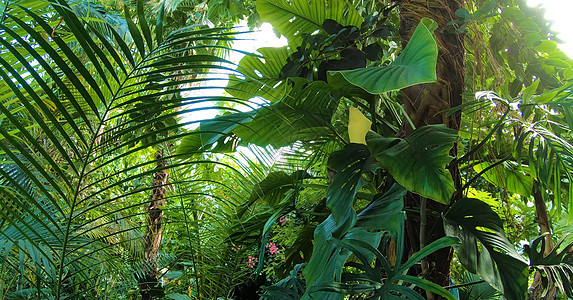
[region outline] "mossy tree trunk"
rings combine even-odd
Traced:
[[[545,256],[550,254],[554,248],[552,236],[551,224],[546,205],[542,195],[543,189],[542,185],[538,181],[534,181],[533,188],[533,195],[537,219],[540,231],[540,235],[546,234],[544,238],[546,245],[543,253]],[[536,270],[532,286],[532,292],[528,294],[527,299],[555,299],[557,291],[555,284],[550,281],[548,287],[545,289],[542,283],[542,276],[540,272]]]
[[[144,253],[146,262],[144,265],[144,270],[145,277],[140,284],[140,291],[143,300],[147,300],[162,297],[164,293],[162,289],[158,286],[158,269],[157,260],[162,238],[162,230],[163,212],[160,208],[166,205],[167,190],[165,185],[167,181],[168,173],[168,166],[167,161],[163,159],[163,154],[159,151],[155,154],[156,164],[156,170],[154,177],[152,193],[149,201],[145,209],[146,216],[146,231],[144,235]]]
[[[463,6],[463,1],[457,0],[402,0],[400,4],[400,34],[405,46],[422,18],[427,17],[436,21],[439,27],[435,32],[439,51],[437,66],[437,82],[413,86],[402,90],[404,105],[406,111],[416,128],[431,124],[444,124],[450,128],[460,130],[461,114],[446,116],[445,110],[461,105],[464,86],[464,46],[463,35],[455,34],[453,28],[447,25],[451,20],[458,19],[454,12]],[[410,254],[416,252],[422,247],[445,235],[440,214],[445,210],[446,206],[429,199],[423,199],[418,195],[410,193],[405,197],[405,207],[414,209],[408,215],[406,227],[406,249]],[[448,248],[435,252],[423,261],[420,268],[416,270],[417,274],[442,286],[450,286],[450,265],[452,257],[452,248]],[[461,179],[459,169],[456,164],[448,168],[453,178],[456,189],[461,189]],[[414,131],[407,121],[401,131],[401,135],[405,136]],[[451,151],[451,155],[457,157],[455,145]],[[435,295],[427,294],[428,299],[438,299]]]

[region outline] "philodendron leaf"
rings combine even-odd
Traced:
[[[452,158],[448,153],[457,137],[456,131],[443,125],[429,125],[418,128],[404,139],[396,138],[387,138],[373,132],[369,132],[366,139],[369,148],[372,154],[376,159],[394,178],[400,184],[411,191],[442,203],[448,204],[455,189],[450,173],[445,169],[445,165],[450,162]]]
[[[384,194],[376,197],[371,204],[358,215],[358,220],[352,228],[341,229],[334,219],[334,213],[316,228],[314,235],[314,245],[311,260],[303,271],[307,286],[307,292],[302,299],[342,299],[343,295],[330,291],[318,290],[322,284],[341,281],[342,269],[348,258],[353,252],[343,245],[350,245],[357,256],[364,257],[369,261],[373,260],[374,256],[372,252],[368,252],[363,245],[375,250],[378,246],[383,232],[391,231],[392,235],[397,235],[398,228],[403,222],[402,205],[404,196],[406,192],[404,188],[396,184]],[[332,184],[328,190],[337,191],[348,201],[352,202],[355,193],[351,193],[355,186],[351,184],[340,186]],[[349,153],[357,147],[364,147],[358,144],[349,144],[345,150]],[[337,173],[336,177],[343,179],[348,176],[343,169]],[[353,214],[352,219],[356,219],[356,214],[351,206],[346,208]],[[356,174],[356,170],[348,173]],[[360,172],[358,176],[363,176]]]
[[[359,213],[356,226],[370,230],[383,230],[390,233],[395,238],[397,237],[401,222],[403,221],[400,217],[400,213],[403,208],[403,202],[395,199],[403,199],[406,193],[406,189],[396,183],[385,193],[376,195],[370,205]]]
[[[256,8],[262,20],[269,23],[288,39],[290,44],[298,46],[304,32],[310,34],[317,30],[323,31],[322,24],[328,19],[333,20],[344,26],[352,26],[360,27],[363,21],[361,16],[355,8],[344,0],[293,0],[289,1],[285,0],[256,0]]]
[[[398,259],[395,266],[391,267],[388,261],[375,245],[365,240],[362,234],[366,233],[366,228],[361,228],[365,223],[361,224],[359,215],[359,221],[353,229],[346,234],[343,240],[331,239],[331,243],[341,248],[337,253],[345,253],[348,249],[360,260],[361,264],[353,264],[355,268],[364,272],[345,279],[352,284],[322,280],[313,285],[307,292],[318,300],[332,292],[351,294],[358,294],[369,293],[369,299],[394,299],[391,297],[400,294],[411,299],[424,299],[410,286],[405,286],[411,284],[448,299],[455,300],[456,298],[441,286],[424,279],[407,275],[408,269],[428,255],[440,249],[454,245],[459,244],[460,240],[456,237],[448,236],[438,239],[411,256],[405,264],[400,264]],[[402,198],[406,192],[404,188],[396,184],[382,198],[374,201],[378,203],[374,209],[370,209],[374,204],[364,211],[369,215],[376,216],[380,219],[369,225],[378,224],[382,227],[373,226],[369,229],[386,231],[387,225],[382,221],[393,219],[403,225],[404,219],[404,214],[400,212],[402,205]],[[395,238],[403,242],[404,234],[404,226],[397,226],[399,231],[394,234]],[[367,284],[355,284],[356,279],[369,283]],[[378,258],[378,262],[372,266],[373,257]],[[403,247],[398,247],[395,251],[400,251]],[[345,287],[341,290],[336,289],[340,287]],[[331,273],[330,278],[335,277]],[[380,275],[384,273],[384,278]]]
[[[547,288],[550,284],[554,284],[560,291],[562,293],[566,294],[569,298],[573,298],[573,253],[571,250],[573,247],[573,243],[569,244],[563,248],[560,247],[564,241],[565,237],[561,239],[548,255],[544,255],[546,248],[545,235],[537,238],[529,245],[524,245],[524,251],[529,257],[530,261],[530,265],[536,268],[543,275],[542,280],[543,287]]]
[[[333,218],[339,228],[336,230],[341,230],[342,226],[344,232],[354,225],[357,217],[356,213],[352,207],[354,198],[357,192],[366,182],[363,175],[369,172],[373,172],[379,166],[372,157],[367,147],[361,144],[348,144],[342,150],[332,153],[328,160],[328,167],[337,172],[327,191],[327,207],[331,210]]]
[[[461,263],[467,270],[478,275],[501,292],[509,300],[518,300],[525,299],[528,285],[528,265],[520,256],[505,235],[503,227],[503,222],[497,214],[491,209],[489,205],[477,199],[463,198],[455,203],[444,216],[445,230],[447,235],[457,236],[463,243],[454,247]]]
[[[329,72],[329,83],[334,84],[334,80],[338,86],[340,82],[341,76],[352,85],[357,86],[372,94],[379,94],[385,92],[404,88],[416,84],[433,82],[437,80],[436,73],[436,68],[438,49],[436,41],[433,32],[437,28],[437,24],[431,19],[424,18],[417,27],[405,49],[400,54],[390,65],[381,67],[363,68],[343,71],[333,71]]]

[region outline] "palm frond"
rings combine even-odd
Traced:
[[[215,68],[224,73],[233,70],[223,65],[224,60],[214,55],[217,41],[231,39],[231,32],[216,28],[188,27],[166,34],[161,29],[162,15],[157,16],[157,26],[147,24],[142,0],[138,4],[136,25],[126,7],[124,27],[104,22],[88,22],[91,7],[70,6],[64,1],[50,1],[50,7],[27,1],[25,6],[11,6],[4,22],[0,24],[0,88],[2,105],[0,109],[0,150],[3,162],[0,172],[1,198],[5,208],[0,215],[0,243],[4,262],[2,266],[16,276],[21,291],[29,289],[29,295],[44,298],[78,297],[86,290],[94,290],[97,296],[110,295],[114,290],[136,285],[139,278],[135,276],[138,259],[141,255],[144,213],[143,208],[153,187],[149,183],[157,169],[152,149],[172,149],[182,136],[191,135],[179,120],[180,114],[200,114],[203,108],[187,108],[190,103],[204,103],[204,107],[212,106],[213,102],[227,99],[188,94],[206,88],[198,83],[209,79],[205,75]],[[173,176],[167,184],[172,194],[166,201],[173,201],[200,190],[199,186],[187,187],[188,176]],[[192,160],[179,160],[180,155],[170,154],[163,158],[173,162],[164,168],[174,170],[197,164]],[[135,264],[131,272],[121,268],[126,260]],[[203,237],[190,238],[189,243],[199,246]],[[182,205],[183,214],[199,208]],[[247,101],[229,99],[246,105]],[[1,292],[11,292],[12,286]],[[109,278],[107,285],[101,278]]]

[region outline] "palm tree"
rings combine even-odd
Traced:
[[[231,40],[227,30],[190,26],[169,33],[163,30],[164,13],[160,11],[153,26],[149,25],[143,1],[137,2],[137,25],[125,7],[126,34],[114,27],[78,16],[65,1],[53,1],[47,6],[40,0],[5,4],[1,30],[2,123],[0,127],[2,164],[1,173],[3,202],[1,236],[2,267],[7,272],[18,276],[2,278],[2,293],[34,298],[93,297],[114,297],[118,291],[151,281],[157,283],[157,276],[147,276],[141,266],[144,257],[151,261],[152,275],[174,259],[156,258],[161,237],[157,228],[143,244],[146,214],[141,207],[150,206],[149,214],[161,214],[161,201],[182,200],[193,194],[189,191],[149,197],[185,183],[189,178],[178,176],[165,181],[165,175],[151,183],[150,178],[174,168],[193,165],[194,161],[172,162],[178,156],[169,152],[160,157],[154,156],[158,148],[170,149],[181,136],[189,135],[178,115],[197,113],[197,109],[186,108],[189,104],[206,102],[210,98],[203,96],[181,96],[183,92],[190,92],[203,88],[196,83],[206,80],[203,75],[212,69],[229,70],[219,64],[224,60],[207,51],[216,47],[211,41]],[[152,219],[148,222],[159,228],[162,219]],[[188,242],[191,248],[196,241],[189,235]],[[181,209],[185,212],[189,207],[182,204]]]

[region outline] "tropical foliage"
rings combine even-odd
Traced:
[[[572,60],[557,48],[557,41],[538,11],[518,1],[451,1],[433,6],[424,1],[267,0],[247,1],[127,1],[121,6],[114,1],[4,1],[0,29],[0,198],[1,299],[364,299],[511,299],[573,297],[573,267],[569,223],[573,219]],[[250,27],[268,21],[288,42],[287,46],[261,48],[235,64],[225,59],[234,38],[242,33],[229,28],[248,15]]]

